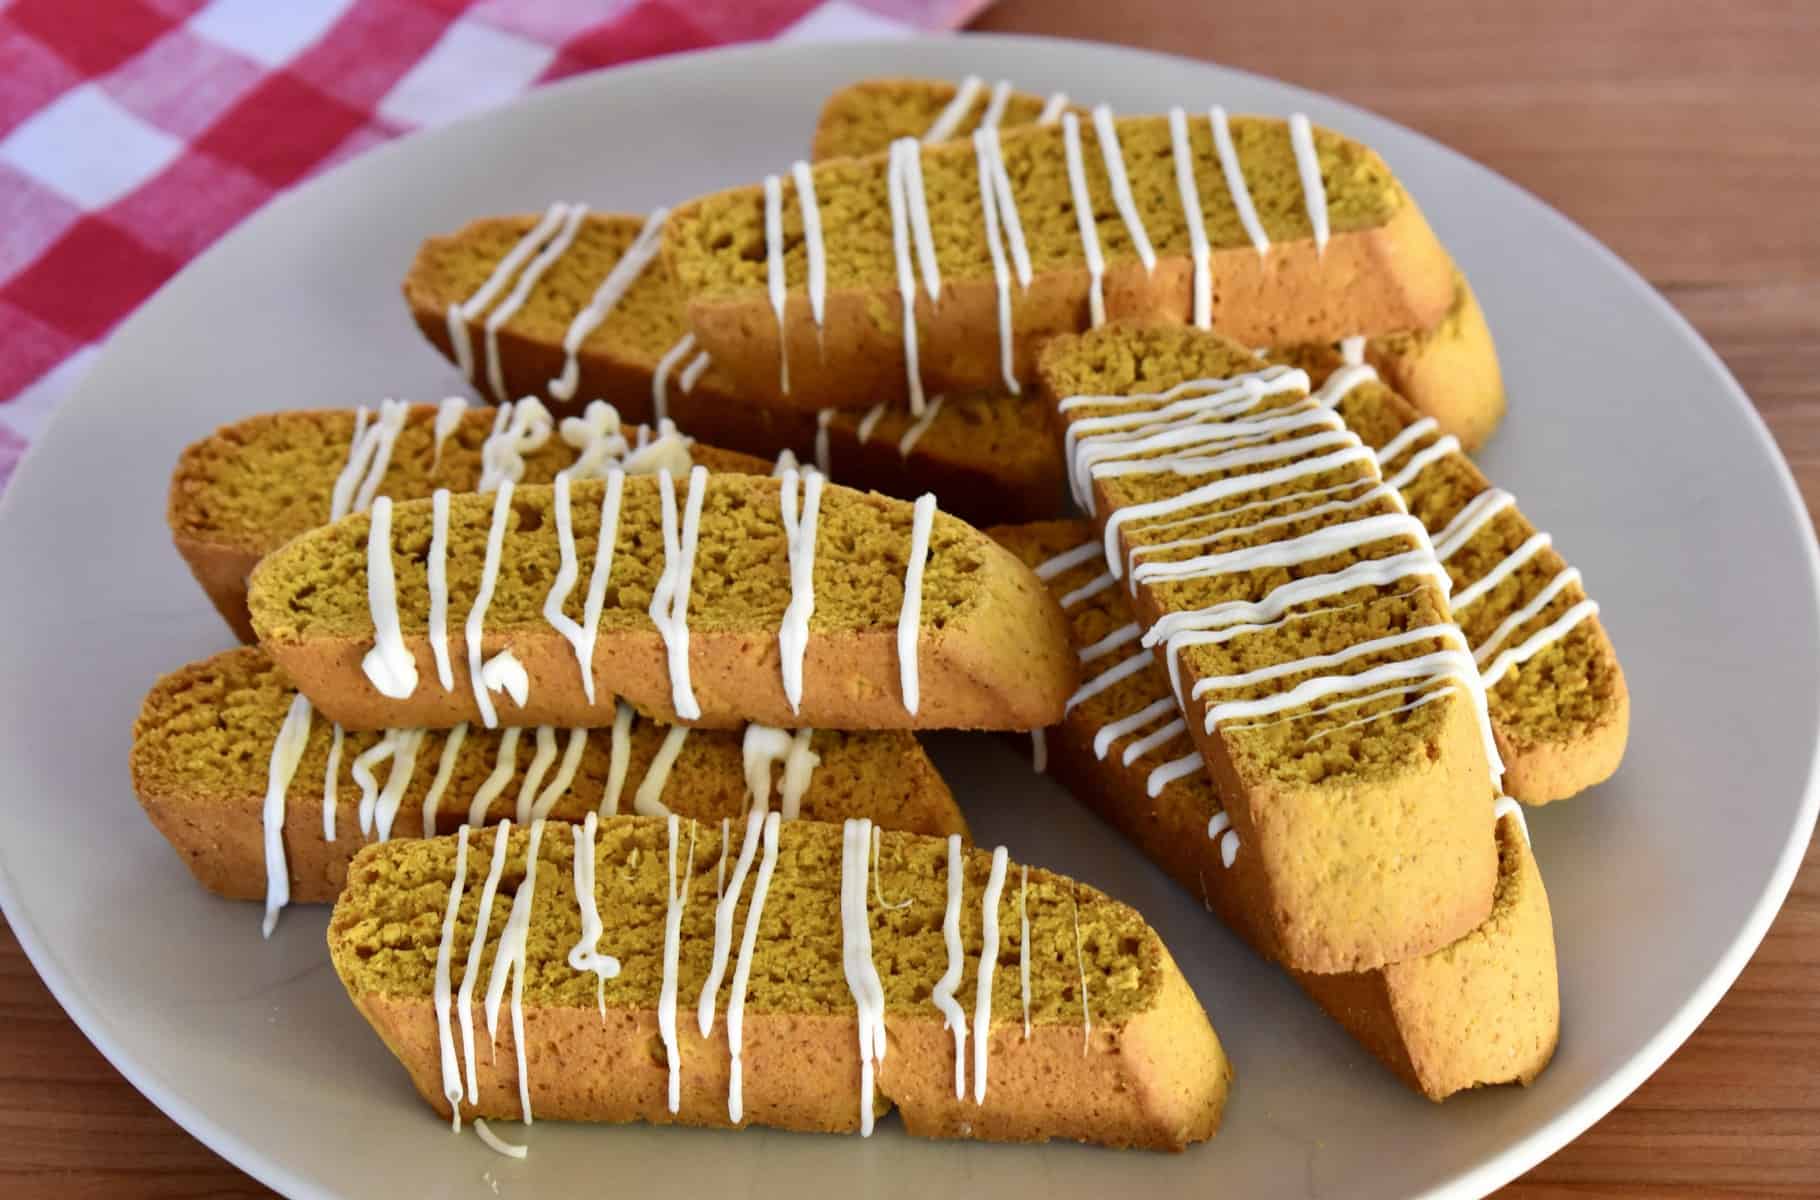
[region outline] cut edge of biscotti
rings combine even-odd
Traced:
[[[1169,663],[1190,734],[1228,803],[1233,826],[1260,858],[1259,880],[1285,962],[1330,973],[1369,968],[1438,950],[1481,924],[1490,908],[1497,863],[1489,818],[1496,785],[1496,747],[1476,669],[1448,613],[1444,574],[1422,526],[1410,516],[1362,440],[1308,394],[1305,373],[1259,363],[1251,352],[1214,334],[1175,326],[1121,324],[1052,341],[1042,354],[1043,386],[1062,416],[1078,496],[1093,512],[1109,560],[1075,568],[1096,587],[1127,586],[1139,618],[1106,666],[1088,676],[1074,702],[1157,657]]]
[[[1559,1035],[1559,997],[1552,924],[1543,881],[1531,854],[1522,812],[1507,808],[1498,819],[1499,873],[1491,913],[1480,926],[1449,945],[1424,956],[1366,971],[1326,975],[1290,969],[1290,974],[1327,1012],[1409,1085],[1434,1101],[1475,1086],[1532,1081],[1548,1062]],[[1281,961],[1273,926],[1260,906],[1255,869],[1203,763],[1182,774],[1171,769],[1181,752],[1196,753],[1185,731],[1160,738],[1175,707],[1163,669],[1154,663],[1079,704],[1058,724],[1042,731],[1042,768],[1127,838],[1264,957]],[[1089,654],[1134,617],[1123,591],[1112,587],[1077,600],[1068,610],[1076,651]],[[995,527],[990,533],[1034,567],[1078,548],[1091,532],[1085,521]],[[1063,570],[1047,580],[1053,592],[1065,596],[1079,585],[1078,578]]]
[[[1412,200],[1374,151],[1339,134],[1264,117],[1227,117],[1218,109],[1186,120],[1178,140],[1164,117],[1126,117],[986,132],[986,141],[925,144],[912,151],[830,160],[760,185],[715,193],[673,209],[665,226],[664,252],[689,300],[689,322],[697,338],[752,396],[797,407],[864,405],[878,399],[1002,384],[1014,392],[1030,382],[1035,345],[1049,335],[1086,329],[1100,316],[1210,322],[1248,345],[1271,345],[1427,328],[1439,323],[1454,299],[1453,267]],[[1226,131],[1247,190],[1228,188],[1215,151],[1216,128]],[[1193,196],[1180,188],[1171,161],[1179,144],[1195,180]],[[1190,237],[1190,203],[1206,236],[1206,258]],[[1325,181],[1317,194],[1302,185],[1304,162]],[[1085,231],[1075,217],[1075,192],[1087,197]]]
[[[1038,578],[995,542],[923,499],[913,504],[826,484],[815,472],[769,477],[711,474],[698,467],[685,478],[630,475],[447,497],[447,534],[439,544],[431,501],[385,503],[300,536],[259,563],[248,598],[259,641],[319,709],[348,728],[447,727],[460,722],[581,726],[611,724],[617,697],[658,720],[713,727],[759,724],[842,729],[1035,728],[1058,717],[1076,674],[1059,611]],[[595,554],[603,526],[613,534],[610,558]],[[431,574],[437,564],[445,581],[440,615]],[[434,615],[439,615],[446,656],[439,659]]]
[[[466,1119],[628,1121],[866,1133],[892,1107],[910,1135],[1006,1141],[1074,1140],[1176,1151],[1215,1133],[1232,1073],[1210,1022],[1157,935],[1134,910],[1071,880],[943,839],[755,815],[727,829],[679,819],[618,816],[581,828],[533,826],[370,846],[357,856],[328,928],[332,960],[350,996],[438,1114]],[[502,969],[519,978],[502,1006]],[[524,934],[511,941],[508,908]],[[562,1055],[525,1051],[554,1043]]]
[[[937,78],[893,77],[861,80],[833,91],[822,107],[812,140],[811,160],[883,153],[896,138],[961,139],[988,121],[1002,130],[1058,121],[1065,111],[1084,119],[1089,112],[1060,92],[1043,95],[1016,90],[1009,80],[987,81],[975,75],[958,82]],[[1452,299],[1446,314],[1432,326],[1365,338],[1347,339],[1410,403],[1439,421],[1443,432],[1458,436],[1467,451],[1479,449],[1495,431],[1506,405],[1495,345],[1483,314],[1465,276],[1455,267]]]
[[[741,817],[755,804],[777,807],[785,819],[838,820],[864,816],[882,827],[930,835],[967,834],[966,822],[946,785],[914,736],[906,732],[785,731],[755,726],[742,731],[688,730],[622,716],[613,730],[557,729],[347,732],[310,712],[275,814],[266,812],[274,758],[284,762],[280,739],[298,693],[261,648],[238,647],[189,664],[162,677],[146,695],[134,725],[130,767],[135,792],[148,817],[204,888],[230,899],[267,898],[272,848],[265,831],[276,827],[291,903],[329,903],[340,892],[352,856],[368,839],[411,838],[539,815],[570,824],[624,810],[713,821]]]
[[[449,310],[473,308],[463,320],[470,383],[486,395],[497,379],[505,396],[538,395],[560,412],[594,396],[609,396],[628,420],[653,422],[666,417],[704,441],[772,459],[786,450],[839,482],[906,498],[933,490],[947,510],[981,521],[1005,518],[1007,511],[1033,520],[1056,512],[1061,492],[1059,469],[1046,449],[1022,434],[1042,417],[1029,400],[988,392],[948,395],[919,416],[900,403],[821,413],[763,405],[742,393],[729,375],[694,345],[683,315],[683,299],[662,256],[649,253],[650,217],[586,210],[569,242],[535,214],[481,218],[422,243],[404,279],[402,293],[424,338],[460,369],[462,360]],[[532,274],[531,261],[517,251],[542,231],[559,252],[532,280],[521,304],[509,309],[503,287],[473,306],[495,270],[510,259],[519,268],[505,277],[514,283]]]

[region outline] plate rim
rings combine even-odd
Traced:
[[[1417,1195],[1434,1200],[1470,1200],[1490,1193],[1559,1151],[1617,1106],[1662,1066],[1711,1013],[1755,955],[1793,886],[1820,815],[1820,743],[1818,739],[1811,749],[1794,824],[1747,915],[1724,952],[1671,1015],[1625,1062],[1534,1131]],[[1580,252],[1599,259],[1673,328],[1724,383],[1724,398],[1742,413],[1756,443],[1771,461],[1781,497],[1798,517],[1810,592],[1820,601],[1820,551],[1813,520],[1788,462],[1764,418],[1722,358],[1683,314],[1648,279],[1579,223],[1521,184],[1414,127],[1349,100],[1242,67],[1166,51],[1048,35],[968,32],[846,40],[842,45],[898,49],[959,41],[982,45],[1053,45],[1138,61],[1160,59],[1263,81],[1395,127],[1446,159],[1450,169],[1489,174],[1574,239]],[[180,268],[93,348],[93,359],[29,445],[9,484],[42,469],[40,448],[63,415],[91,390],[96,367],[175,282],[217,256],[231,252],[304,198],[338,186],[348,171],[445,137],[458,141],[469,127],[595,86],[606,76],[625,78],[695,70],[702,60],[784,58],[817,52],[824,43],[771,41],[706,48],[589,71],[537,87],[506,102],[434,127],[406,133],[325,170],[262,205]],[[0,909],[41,981],[86,1038],[131,1085],[192,1136],[238,1169],[289,1197],[333,1195],[225,1129],[207,1112],[173,1093],[134,1057],[65,971],[59,954],[43,938],[0,855]],[[0,490],[0,526],[12,519],[19,488]]]

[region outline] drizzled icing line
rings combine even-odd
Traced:
[[[484,1003],[488,1032],[496,1047],[498,1018],[508,975],[511,983],[510,1013],[516,1062],[521,1119],[528,1127],[534,1120],[529,1090],[522,996],[526,968],[529,925],[534,901],[541,839],[545,822],[538,821],[531,824],[527,845],[525,875],[516,892],[494,958]],[[508,823],[502,821],[500,828],[505,831]]]
[[[826,262],[819,207],[809,164],[800,160],[792,165],[792,177],[795,184],[802,223],[807,272],[807,289],[812,315],[819,335],[823,327],[826,293]]]
[[[1210,248],[1194,175],[1194,163],[1188,138],[1186,114],[1181,107],[1173,107],[1168,113],[1174,170],[1189,237],[1192,263],[1193,324],[1198,328],[1211,329],[1211,287]]]
[[[562,610],[577,580],[579,567],[572,523],[569,477],[559,471],[554,482],[554,505],[560,557],[560,568],[542,607],[545,619],[568,641],[574,651],[588,706],[595,705],[594,652],[606,587],[610,577],[616,544],[624,477],[624,471],[613,468],[607,474],[599,520],[595,559],[584,603],[583,620],[578,624]]]
[[[470,383],[474,382],[474,362],[467,324],[484,313],[525,263],[557,230],[565,219],[568,206],[559,202],[551,205],[534,227],[507,251],[481,286],[464,302],[450,304],[445,315],[447,330],[461,374]]]
[[[925,402],[920,373],[915,309],[917,284],[911,244],[919,254],[928,248],[922,260],[924,283],[933,301],[939,300],[940,278],[936,267],[922,188],[918,143],[910,139],[900,139],[890,144],[887,166],[887,192],[893,232],[893,247],[899,294],[909,403],[912,413],[921,414]],[[825,425],[818,423],[818,462],[824,460],[820,450],[825,444]]]
[[[1325,187],[1314,142],[1312,128],[1306,115],[1298,112],[1289,117],[1290,138],[1304,196],[1304,200],[1318,254],[1323,254],[1329,239],[1329,225]]]
[[[468,856],[469,828],[465,824],[457,832],[458,847],[455,871],[449,891],[441,929],[433,982],[433,1000],[436,1016],[443,1097],[450,1104],[452,1130],[459,1132],[461,1122],[460,1107],[465,1095],[462,1083],[452,1026],[451,958],[459,906],[464,893]]]
[[[1232,202],[1243,227],[1260,257],[1266,254],[1270,246],[1270,241],[1260,223],[1231,134],[1228,118],[1223,106],[1215,105],[1210,108],[1209,118],[1216,151]]]
[[[964,78],[951,101],[938,115],[922,136],[922,142],[926,143],[942,141],[952,137],[975,102],[983,85],[982,79],[975,75],[969,75]]]
[[[279,913],[288,904],[290,892],[288,869],[283,843],[286,796],[292,779],[307,746],[313,709],[308,700],[300,694],[294,697],[275,740],[268,769],[268,780],[262,813],[267,886],[262,936],[269,938],[276,925]]]
[[[993,850],[989,877],[982,898],[982,947],[978,961],[974,1021],[974,1103],[983,1106],[986,1097],[989,1056],[993,978],[997,964],[1000,940],[998,913],[1008,862],[1007,848],[1001,845]]]
[[[964,971],[964,952],[960,931],[960,920],[963,897],[964,878],[961,840],[958,835],[949,835],[947,851],[946,902],[942,926],[946,957],[945,971],[932,990],[932,1002],[943,1017],[944,1027],[951,1032],[954,1048],[954,1088],[957,1100],[965,1096],[965,1046],[968,1033],[965,1015],[954,997]]]
[[[804,661],[809,640],[809,624],[814,608],[814,561],[823,476],[812,471],[805,481],[797,471],[785,471],[780,488],[780,513],[785,532],[791,584],[791,597],[780,624],[778,639],[783,688],[793,713],[799,712],[803,686]]]
[[[587,338],[603,323],[660,251],[662,227],[669,211],[660,207],[651,213],[630,245],[604,278],[586,306],[571,321],[563,340],[565,363],[559,375],[548,381],[547,388],[552,397],[565,401],[574,399],[579,381],[579,353]]]
[[[676,1014],[681,923],[691,881],[696,838],[696,821],[691,821],[687,856],[680,888],[677,882],[677,850],[679,818],[672,812],[667,819],[668,859],[667,904],[663,946],[663,970],[658,1007],[658,1024],[668,1066],[668,1111],[674,1114],[680,1109],[681,1066]]]
[[[1157,258],[1138,211],[1125,168],[1124,158],[1110,108],[1102,103],[1092,110],[1092,119],[1115,204],[1130,235],[1134,249],[1148,274],[1154,273]]]
[[[743,1011],[753,957],[769,887],[777,860],[779,824],[780,816],[771,812],[764,819],[763,850],[742,936],[729,997],[727,1017],[730,1069],[728,1107],[729,1119],[735,1123],[741,1122],[743,1104],[742,1083]]]
[[[859,1113],[862,1136],[871,1136],[874,1123],[874,1085],[876,1066],[884,1060],[888,1048],[882,985],[873,960],[870,924],[867,908],[867,851],[872,823],[869,819],[849,819],[844,822],[841,885],[841,909],[843,972],[856,1007],[861,1075]]]
[[[923,579],[936,507],[936,496],[926,492],[914,502],[910,551],[907,562],[903,601],[898,621],[897,636],[901,695],[906,711],[915,716],[920,706],[920,693],[918,667]]]
[[[667,383],[669,376],[679,363],[694,352],[696,344],[693,332],[685,334],[661,356],[653,372],[652,397],[654,419],[661,421],[667,418]]]
[[[699,720],[702,711],[692,689],[688,657],[689,635],[687,617],[702,510],[708,472],[698,465],[691,470],[689,491],[679,532],[674,482],[667,469],[658,474],[662,511],[662,534],[665,551],[665,566],[654,589],[648,612],[666,646],[673,705],[681,720]]]
[[[541,277],[568,249],[574,240],[587,213],[586,204],[573,204],[564,209],[561,225],[548,243],[519,276],[511,292],[487,317],[484,324],[485,350],[489,383],[496,399],[502,402],[508,398],[498,344],[498,332],[522,306]]]
[[[768,174],[763,181],[764,190],[768,295],[777,322],[780,370],[780,391],[787,395],[790,391],[785,311],[787,296],[783,251],[781,181],[776,174]]]
[[[1104,324],[1106,317],[1104,294],[1104,261],[1086,183],[1078,117],[1071,111],[1061,117],[1065,155],[1072,205],[1083,246],[1084,259],[1089,275],[1090,326],[1095,329]]]
[[[697,1023],[701,1037],[706,1038],[712,1034],[715,1003],[727,967],[732,946],[733,924],[737,904],[756,853],[767,814],[761,806],[748,811],[745,832],[735,865],[730,888],[723,890],[717,903],[714,921],[714,939],[710,969],[699,996],[697,1010]],[[724,866],[726,850],[725,835],[723,831],[722,861]]]
[[[363,672],[376,690],[389,699],[404,700],[416,691],[418,677],[414,657],[404,643],[400,622],[392,557],[391,531],[392,505],[390,498],[381,496],[375,500],[370,516],[367,561],[369,611],[375,627],[375,644],[362,659]]]
[[[995,281],[1000,332],[1001,372],[1007,390],[1014,396],[1022,392],[1014,370],[1013,328],[1009,271],[1006,264],[1007,250],[1020,287],[1027,290],[1033,277],[1029,256],[997,133],[994,128],[984,127],[973,133],[983,217]]]

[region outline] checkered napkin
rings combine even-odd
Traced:
[[[987,0],[57,0],[0,0],[0,489],[60,398],[68,393],[110,329],[199,251],[275,195],[313,174],[401,133],[497,105],[541,82],[640,58],[723,44],[766,39],[837,40],[957,27]]]

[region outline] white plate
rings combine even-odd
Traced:
[[[0,759],[0,900],[38,969],[84,1031],[137,1086],[205,1142],[265,1182],[290,1194],[482,1196],[635,1186],[642,1195],[971,1194],[993,1190],[1101,1197],[1141,1185],[1148,1195],[1470,1196],[1492,1189],[1571,1139],[1643,1080],[1708,1012],[1754,950],[1786,892],[1815,818],[1811,772],[1820,695],[1815,543],[1787,470],[1742,393],[1708,348],[1648,286],[1587,235],[1509,183],[1407,130],[1320,96],[1233,71],[1156,55],[1053,41],[976,38],[838,47],[775,46],[660,61],[562,84],[497,113],[376,151],[273,204],[193,264],[125,324],[23,465],[0,505],[0,624],[7,649]],[[555,197],[633,211],[775,170],[802,151],[822,96],[863,75],[969,73],[1145,111],[1174,103],[1309,114],[1378,147],[1401,174],[1476,284],[1499,341],[1513,406],[1483,465],[1585,571],[1627,669],[1635,705],[1629,758],[1614,783],[1530,818],[1556,915],[1564,1006],[1560,1053],[1536,1086],[1463,1096],[1439,1107],[1413,1096],[1134,852],[992,739],[937,739],[938,753],[981,841],[1079,876],[1139,905],[1164,934],[1221,1032],[1239,1075],[1223,1133],[1184,1156],[915,1142],[890,1125],[872,1139],[538,1124],[529,1161],[514,1165],[435,1120],[349,1005],[324,959],[322,910],[291,910],[271,943],[260,941],[257,908],[205,897],[137,810],[124,771],[130,722],[154,677],[230,641],[173,551],[162,519],[167,475],[179,447],[221,422],[263,410],[443,394],[452,375],[408,323],[397,285],[419,239],[483,214],[540,208]]]

